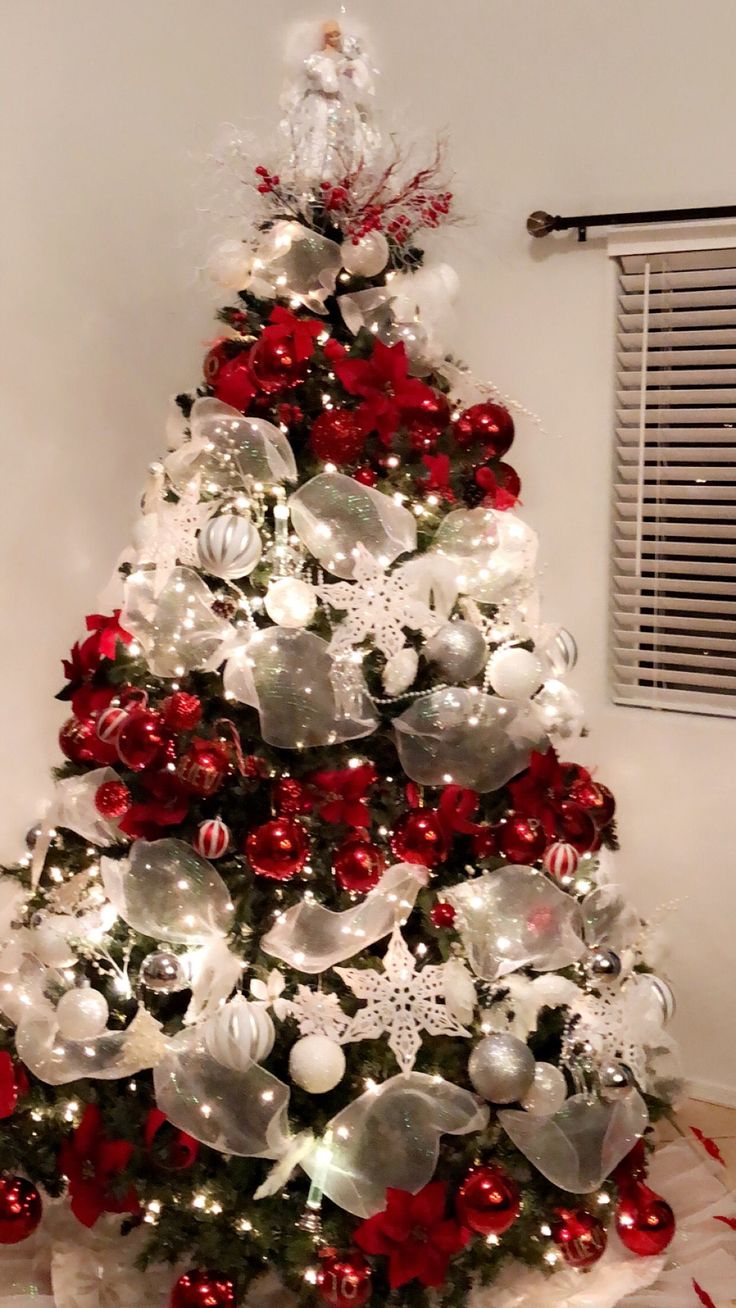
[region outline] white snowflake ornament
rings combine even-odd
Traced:
[[[433,1035],[470,1037],[470,1033],[457,1020],[444,1001],[446,985],[445,965],[429,965],[417,971],[417,961],[398,929],[393,933],[383,961],[383,973],[372,969],[338,968],[334,969],[352,992],[367,1003],[349,1022],[342,1038],[343,1043],[366,1039],[378,1039],[385,1031],[388,1035],[388,1043],[402,1071],[412,1071],[421,1043],[421,1030]]]
[[[434,616],[428,605],[413,595],[402,567],[390,572],[359,542],[354,551],[354,581],[341,581],[316,587],[318,595],[327,606],[346,615],[333,631],[331,649],[335,655],[359,645],[369,637],[388,660],[406,648],[404,628],[428,632],[434,630],[436,624]]]
[[[298,985],[294,998],[288,1004],[289,1014],[296,1018],[301,1036],[322,1035],[340,1043],[349,1024],[349,1020],[341,1008],[338,997],[334,994],[311,989],[305,985]]]

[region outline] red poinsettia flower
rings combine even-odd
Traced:
[[[333,359],[333,367],[336,375],[349,393],[363,398],[358,410],[365,423],[367,431],[375,430],[384,444],[388,445],[401,424],[404,412],[419,406],[430,396],[434,397],[433,389],[417,379],[408,376],[408,361],[403,341],[390,347],[376,339],[371,357],[367,359],[345,357]]]
[[[133,839],[153,840],[161,836],[162,829],[180,825],[187,817],[189,810],[189,799],[176,775],[167,771],[160,771],[142,779],[152,799],[132,804],[118,824],[118,829]]]
[[[473,821],[479,807],[479,798],[476,791],[455,785],[444,786],[438,805],[438,815],[445,831],[450,838],[456,834],[474,835],[484,830],[484,826]]]
[[[172,1170],[184,1170],[192,1166],[198,1155],[199,1143],[186,1132],[173,1126],[163,1112],[157,1108],[152,1108],[148,1114],[144,1129],[144,1138],[146,1147],[149,1153],[155,1153],[162,1165]]]
[[[302,363],[311,358],[314,352],[316,339],[324,329],[324,324],[312,318],[300,318],[282,306],[275,306],[269,318],[269,324],[262,332],[261,339],[273,342],[287,342],[296,363]]]
[[[331,823],[341,823],[358,828],[369,828],[373,819],[369,805],[364,801],[367,792],[377,779],[378,773],[372,764],[365,764],[358,767],[335,770],[324,770],[313,773],[307,778],[321,800],[318,810],[320,818]]]
[[[12,1115],[20,1098],[28,1092],[29,1084],[25,1069],[21,1063],[14,1060],[7,1051],[1,1051],[0,1056],[0,1120]]]
[[[428,470],[428,476],[418,483],[421,490],[425,492],[433,492],[448,501],[454,501],[456,497],[450,484],[451,461],[447,454],[433,455],[427,454],[423,456],[422,461],[424,465]]]
[[[562,770],[555,750],[551,746],[546,753],[532,752],[529,767],[515,780],[509,783],[515,812],[526,818],[534,818],[541,822],[547,835],[551,840],[556,835],[559,807],[567,793]]]
[[[415,1195],[396,1189],[387,1189],[387,1208],[363,1223],[354,1234],[355,1243],[365,1252],[372,1255],[383,1255],[389,1257],[389,1283],[393,1290],[417,1278],[426,1287],[440,1287],[445,1281],[451,1256],[463,1248],[471,1238],[471,1233],[456,1220],[445,1218],[447,1187],[445,1182],[431,1182]]]
[[[474,478],[475,482],[485,493],[483,504],[500,511],[505,511],[514,507],[518,502],[518,496],[498,482],[497,477],[490,468],[483,466],[476,470]]]
[[[81,643],[75,642],[68,659],[63,660],[63,667],[68,683],[56,697],[61,700],[71,700],[73,712],[79,718],[88,717],[100,712],[107,707],[119,690],[104,683],[103,660],[114,660],[118,642],[129,644],[133,639],[132,635],[121,627],[119,620],[121,610],[117,609],[109,616],[95,614],[87,616],[85,620],[87,629],[91,634]]]
[[[61,1148],[59,1159],[59,1170],[68,1180],[72,1212],[83,1225],[91,1228],[103,1213],[139,1213],[140,1205],[134,1188],[121,1186],[118,1179],[128,1165],[133,1151],[133,1143],[125,1140],[110,1140],[104,1135],[100,1110],[96,1105],[87,1105],[79,1126]]]

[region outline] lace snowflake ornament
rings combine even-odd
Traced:
[[[389,573],[362,544],[358,543],[355,550],[354,580],[323,584],[315,588],[322,601],[335,611],[344,612],[345,616],[333,630],[331,645],[333,654],[338,655],[360,644],[369,637],[387,659],[400,652],[406,645],[404,628],[429,632],[434,630],[437,624],[431,609],[412,594],[409,582],[401,568]]]
[[[296,1018],[301,1036],[317,1034],[324,1035],[340,1044],[349,1025],[349,1020],[341,1008],[338,997],[334,994],[311,989],[304,985],[298,985],[294,998],[289,1003],[289,1014]]]
[[[421,1031],[436,1035],[469,1037],[470,1033],[452,1014],[445,1004],[445,965],[432,965],[417,969],[417,961],[398,929],[393,933],[382,963],[382,973],[372,969],[338,968],[334,969],[355,996],[367,1002],[348,1023],[342,1038],[343,1043],[376,1038],[387,1032],[389,1045],[403,1073],[412,1071],[421,1043]]]
[[[212,505],[200,502],[200,479],[196,478],[187,486],[176,503],[167,502],[163,496],[163,487],[157,487],[147,501],[146,512],[137,526],[138,562],[153,564],[155,575],[155,592],[159,594],[178,561],[182,566],[195,567],[198,563],[197,534],[212,511]]]

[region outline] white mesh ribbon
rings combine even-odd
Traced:
[[[348,959],[389,934],[397,924],[407,919],[421,888],[428,879],[428,871],[421,866],[399,863],[386,870],[377,886],[353,907],[342,912],[334,912],[315,902],[302,901],[284,912],[260,943],[263,951],[305,973],[317,974],[340,962]]]
[[[575,1038],[590,1043],[598,1059],[621,1060],[632,1068],[638,1083],[648,1092],[670,1100],[677,1099],[681,1091],[682,1071],[677,1044],[665,1029],[661,1002],[646,975],[632,974],[625,978],[619,987],[596,994],[587,994],[580,990],[569,1006],[571,1014],[576,1017]]]
[[[201,1142],[224,1153],[278,1160],[288,1152],[291,1141],[287,1116],[290,1091],[286,1085],[255,1062],[244,1071],[224,1065],[211,1054],[207,1044],[204,1023],[178,1034],[170,1043],[168,1051],[154,1071],[154,1086],[158,1106],[172,1123]]]
[[[444,892],[444,897],[457,911],[457,926],[471,966],[476,975],[491,982],[528,965],[541,972],[560,969],[576,961],[586,951],[581,936],[581,913],[577,902],[541,874],[525,866],[510,865],[460,884]]]
[[[38,884],[50,845],[52,830],[58,826],[73,831],[97,847],[106,847],[121,839],[116,824],[102,817],[95,806],[94,799],[97,789],[106,782],[119,780],[118,774],[111,768],[105,767],[57,782],[51,804],[44,818],[41,829],[34,846],[31,867],[31,881],[33,888]]]
[[[340,1207],[358,1217],[367,1218],[385,1208],[387,1188],[392,1187],[416,1193],[432,1179],[437,1166],[440,1136],[445,1133],[462,1135],[484,1129],[489,1119],[489,1108],[478,1097],[448,1081],[424,1074],[412,1072],[392,1078],[376,1089],[369,1090],[342,1110],[328,1125],[332,1154],[323,1179],[324,1155],[318,1141],[300,1165],[312,1178],[319,1170],[321,1187],[325,1195]]]
[[[353,577],[355,562],[355,548],[359,543],[385,568],[401,554],[415,550],[417,537],[415,516],[380,491],[364,486],[351,477],[340,473],[325,473],[312,478],[290,497],[289,506],[293,527],[303,544],[328,572],[345,579]]]
[[[32,1073],[48,1084],[59,1085],[83,1078],[116,1080],[154,1066],[165,1050],[166,1044],[160,1025],[143,1007],[139,1009],[126,1031],[105,1031],[92,1039],[72,1040],[60,1037],[54,1008],[44,1000],[36,1003],[32,1015],[22,1017],[14,1035],[18,1055]]]
[[[121,917],[133,930],[157,940],[190,945],[206,945],[215,937],[226,937],[232,922],[234,909],[225,883],[212,865],[184,841],[168,838],[150,842],[138,840],[132,846],[128,857],[123,860],[101,859],[102,878],[106,893]]]
[[[313,312],[324,314],[324,303],[328,296],[334,293],[337,275],[342,267],[341,249],[339,245],[302,224],[294,221],[279,221],[270,228],[258,248],[249,287],[256,295],[277,293],[298,300]]]
[[[354,664],[333,658],[327,641],[311,632],[271,627],[259,631],[245,644],[232,651],[224,671],[224,688],[228,696],[258,709],[262,737],[268,743],[280,748],[290,749],[337,743],[365,736],[374,730],[377,720],[359,668]]]
[[[190,417],[191,439],[167,457],[165,467],[172,485],[183,493],[195,475],[200,475],[205,486],[220,491],[241,489],[250,482],[270,484],[297,480],[297,471],[293,451],[286,435],[277,427],[263,419],[244,416],[241,412],[213,398],[202,398],[194,402]]]
[[[498,1115],[499,1121],[516,1146],[547,1180],[560,1188],[574,1194],[589,1193],[598,1188],[644,1133],[649,1121],[646,1105],[638,1090],[631,1088],[614,1102],[604,1102],[596,1097],[580,1094],[569,1097],[559,1111],[551,1116],[538,1116],[518,1110],[501,1110]]]
[[[432,550],[454,561],[458,568],[458,584],[461,591],[482,602],[495,603],[520,598],[533,581],[536,563],[538,543],[536,535],[530,527],[510,511],[501,512],[488,508],[457,509],[446,515],[433,541]]]
[[[214,596],[200,576],[190,568],[178,567],[171,572],[161,590],[157,593],[154,573],[139,571],[133,573],[126,581],[122,623],[139,641],[146,654],[151,673],[160,677],[178,677],[196,669],[217,667],[233,634],[232,626],[213,612]]]
[[[470,689],[450,687],[419,698],[394,721],[397,748],[403,768],[411,779],[422,784],[436,786],[452,783],[483,793],[496,790],[528,765],[532,749],[544,748],[548,739],[528,708]]]

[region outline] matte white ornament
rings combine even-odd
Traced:
[[[344,242],[341,249],[343,267],[351,274],[368,278],[378,275],[386,266],[389,256],[388,242],[384,234],[378,231],[368,232],[356,242],[349,239]]]
[[[561,1108],[567,1096],[567,1085],[564,1074],[553,1064],[538,1062],[535,1067],[533,1083],[520,1102],[526,1111],[536,1116],[553,1114]]]
[[[381,491],[365,486],[346,474],[325,472],[317,475],[300,487],[288,500],[293,528],[306,548],[328,572],[342,578],[350,578],[354,575],[358,542],[383,567],[388,567],[400,554],[415,551],[417,539],[416,518],[406,508]]]
[[[206,1046],[210,1054],[225,1067],[245,1071],[254,1063],[261,1063],[271,1052],[276,1037],[272,1020],[264,1004],[247,1000],[241,995],[236,995],[204,1024],[204,1037]]]
[[[579,735],[583,727],[585,714],[582,702],[579,695],[559,680],[551,679],[546,681],[532,702],[532,707],[540,723],[548,734],[567,739]]]
[[[76,961],[75,951],[70,943],[70,939],[79,929],[75,919],[67,915],[55,914],[43,920],[29,931],[30,948],[34,956],[48,967],[68,967]]]
[[[100,992],[89,987],[68,990],[61,996],[56,1009],[56,1017],[60,1034],[65,1038],[73,1040],[82,1040],[96,1037],[106,1028],[109,1013],[108,1002]]]
[[[488,672],[490,683],[498,696],[512,700],[522,700],[528,698],[539,688],[542,678],[542,667],[540,661],[535,654],[521,647],[505,647],[495,650],[489,659]]]
[[[207,265],[209,273],[213,280],[226,289],[237,291],[244,289],[248,284],[251,271],[252,253],[242,241],[234,240],[226,240],[219,244],[210,254]]]
[[[322,1094],[331,1091],[343,1078],[346,1068],[346,1060],[341,1046],[327,1036],[320,1034],[313,1034],[302,1037],[294,1045],[290,1053],[289,1070],[292,1081],[306,1091],[313,1094]]]
[[[382,682],[387,695],[392,696],[400,695],[412,685],[416,677],[418,666],[418,655],[412,647],[406,646],[388,658],[382,673]]]
[[[317,599],[315,588],[305,581],[294,577],[284,577],[271,583],[265,597],[265,608],[268,615],[276,625],[290,629],[297,629],[307,627],[316,613]]]
[[[242,578],[252,572],[260,558],[262,550],[261,537],[253,522],[248,518],[233,514],[226,514],[212,519],[201,528],[198,539],[199,560],[206,571],[215,576],[226,580]]]

